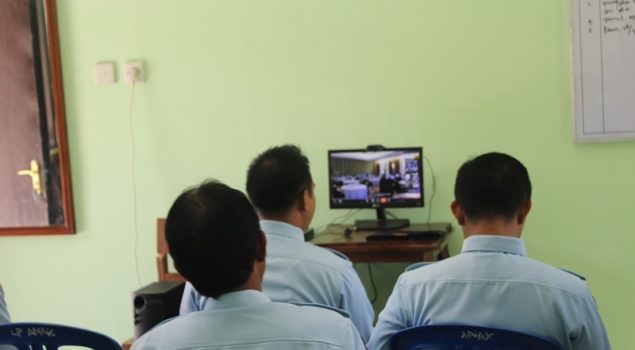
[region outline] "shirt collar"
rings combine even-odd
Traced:
[[[230,292],[222,295],[213,302],[209,302],[205,303],[204,310],[230,309],[233,308],[245,307],[251,305],[271,302],[271,299],[261,291],[253,290],[240,290],[242,291]]]
[[[304,234],[302,230],[297,227],[284,222],[271,220],[261,220],[260,225],[261,229],[268,235],[274,235],[283,237],[289,239],[301,241],[304,241]]]
[[[464,240],[461,253],[476,252],[494,252],[512,254],[526,256],[526,250],[524,242],[519,238],[505,236],[483,235],[474,235],[476,236],[471,236]]]

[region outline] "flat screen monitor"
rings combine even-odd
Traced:
[[[397,228],[409,225],[408,220],[386,220],[384,208],[424,207],[423,169],[422,162],[423,155],[421,147],[383,148],[372,147],[368,149],[338,150],[329,150],[328,155],[329,177],[329,200],[331,208],[377,208],[377,220],[360,220],[355,223],[357,229],[367,229]]]

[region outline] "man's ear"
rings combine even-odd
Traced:
[[[458,223],[461,227],[465,225],[465,216],[461,206],[456,200],[451,203],[451,210]]]
[[[313,194],[309,188],[307,188],[302,191],[298,199],[298,208],[302,211],[308,210],[307,209],[307,204],[310,200]]]
[[[530,210],[531,210],[532,204],[531,200],[529,199],[521,206],[517,217],[517,224],[522,225],[525,223],[527,217]]]
[[[261,262],[265,261],[266,253],[266,248],[267,242],[266,237],[263,231],[261,230],[260,230],[257,237],[256,248],[256,261]]]
[[[178,264],[176,260],[172,259],[173,263],[173,266],[176,271],[187,280],[189,278],[185,276],[186,275],[182,273],[180,264]]]

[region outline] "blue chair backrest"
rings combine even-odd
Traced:
[[[7,345],[11,345],[20,350],[40,350],[46,348],[46,350],[55,350],[62,346],[79,346],[99,350],[121,350],[121,346],[116,341],[109,337],[99,333],[84,329],[61,325],[44,323],[9,323],[11,324],[0,325],[0,344]]]
[[[403,330],[395,334],[390,340],[391,350],[516,350],[562,350],[558,344],[546,338],[519,332],[492,328],[461,325],[430,325],[415,327]]]

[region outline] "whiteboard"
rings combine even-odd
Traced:
[[[572,45],[574,132],[576,142],[610,141],[629,139],[635,139],[635,0],[571,0],[571,37]]]

